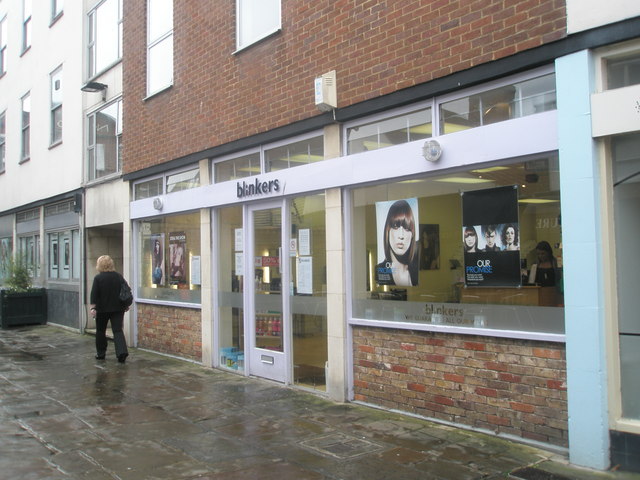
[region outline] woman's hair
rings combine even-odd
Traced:
[[[113,259],[108,255],[102,255],[97,259],[96,268],[99,272],[115,271],[115,265]]]
[[[389,241],[389,233],[392,228],[399,228],[401,225],[406,231],[410,231],[412,235],[410,247],[402,256],[396,258],[405,265],[409,265],[414,257],[416,250],[416,235],[415,222],[412,209],[408,202],[404,200],[398,200],[391,205],[387,214],[384,230],[383,242],[386,261],[391,259],[391,247]]]
[[[508,224],[503,228],[501,237],[502,239],[502,243],[503,245],[507,245],[506,237],[506,233],[509,228],[512,228],[514,232],[514,239],[513,243],[514,245],[518,245],[518,230],[515,224]]]
[[[536,246],[536,250],[544,251],[548,256],[550,261],[554,261],[555,259],[551,245],[546,241],[540,241]]]
[[[464,230],[463,237],[466,237],[469,235],[473,235],[475,238],[475,242],[473,246],[474,247],[467,247],[467,245],[463,238],[463,242],[464,250],[468,252],[472,248],[478,249],[478,235],[476,230],[475,227],[471,226],[467,226]]]
[[[536,246],[536,250],[542,251],[546,253],[548,257],[548,259],[551,263],[554,269],[558,268],[557,261],[554,255],[553,256],[553,251],[551,245],[546,241],[540,241]]]

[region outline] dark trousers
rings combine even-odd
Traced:
[[[105,355],[107,348],[106,330],[109,321],[111,321],[111,328],[113,332],[116,356],[120,356],[122,354],[128,354],[128,351],[123,330],[123,326],[124,312],[98,312],[96,315],[96,351],[98,355]]]

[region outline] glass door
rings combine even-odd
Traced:
[[[249,257],[254,261],[244,270],[248,273],[252,268],[253,280],[245,285],[248,294],[249,308],[250,356],[249,360],[250,374],[283,382],[287,381],[288,351],[286,337],[288,330],[286,319],[288,315],[288,303],[282,289],[284,285],[288,285],[286,272],[287,264],[283,260],[282,237],[282,202],[277,202],[248,207],[249,243]]]

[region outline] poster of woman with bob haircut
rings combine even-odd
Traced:
[[[393,201],[376,202],[377,236],[379,240],[378,247],[378,263],[375,268],[375,278],[378,285],[418,286],[419,258],[417,219],[418,219],[418,203],[416,198]]]

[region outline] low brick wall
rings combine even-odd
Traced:
[[[552,342],[546,342],[365,327],[353,327],[354,360],[354,391],[356,400],[432,418],[561,446],[568,446],[565,345]]]
[[[137,304],[138,347],[164,353],[202,362],[202,350],[201,311],[197,309],[183,308],[142,304]]]

